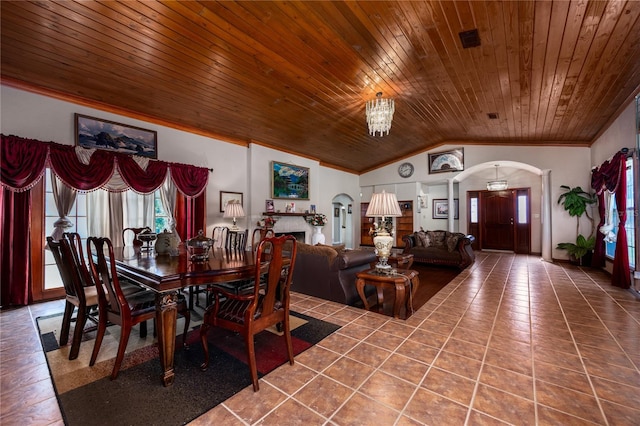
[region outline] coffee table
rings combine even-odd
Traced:
[[[414,254],[410,254],[396,253],[398,254],[393,254],[388,257],[388,264],[395,268],[402,269],[406,269],[406,270],[410,269],[413,263],[414,258]]]
[[[378,306],[378,311],[383,313],[384,297],[384,288],[390,288],[395,290],[395,296],[393,308],[393,314],[394,318],[399,318],[400,311],[403,305],[405,305],[405,320],[413,313],[412,300],[419,285],[418,271],[412,270],[400,270],[395,273],[383,273],[379,272],[375,269],[371,269],[356,274],[356,288],[364,304],[366,310],[370,309],[364,290],[365,285],[369,284],[375,286],[377,290]]]

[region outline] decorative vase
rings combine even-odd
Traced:
[[[162,233],[157,234],[155,246],[155,250],[156,254],[168,254],[174,256],[178,254],[178,250],[179,240],[176,234],[172,233],[165,229]]]
[[[322,226],[314,226],[314,232],[311,239],[312,245],[320,244],[324,244],[325,242],[325,237],[323,233],[322,235]]]

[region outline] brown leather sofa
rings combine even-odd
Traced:
[[[364,270],[370,269],[370,264],[376,260],[375,252],[368,250],[345,250],[340,247],[335,248],[331,246],[319,245],[310,245],[298,242],[298,247],[291,290],[297,292],[348,305],[361,306],[362,303],[355,286],[356,274]],[[366,286],[365,292],[368,296],[376,290],[372,286]]]
[[[421,230],[402,237],[405,244],[403,254],[414,254],[414,262],[427,264],[438,265],[451,266],[463,269],[472,264],[476,258],[471,245],[475,239],[472,235],[468,235],[439,230],[435,231],[423,231]]]

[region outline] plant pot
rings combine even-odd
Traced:
[[[578,266],[585,267],[591,267],[592,263],[592,260],[593,252],[589,252],[580,258],[576,258],[574,255],[570,255],[570,263]]]

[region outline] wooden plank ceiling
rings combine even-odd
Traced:
[[[179,2],[129,1],[1,1],[1,6],[1,70],[3,83],[99,104],[101,108],[242,144],[254,142],[319,160],[321,164],[359,173],[444,144],[565,145],[588,146],[640,89],[640,1],[284,1],[183,1]],[[369,136],[364,118],[365,102],[380,92],[395,99],[396,111],[389,136]],[[481,46],[462,49],[459,32],[478,28]]]

